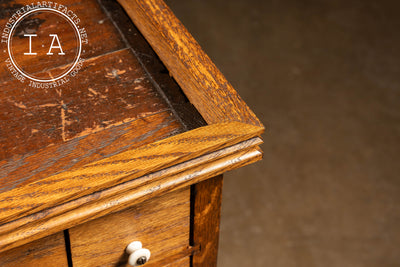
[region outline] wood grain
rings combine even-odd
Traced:
[[[99,49],[93,47],[89,49],[96,51],[86,62],[80,73],[80,79],[72,79],[67,86],[54,89],[39,89],[27,88],[16,81],[0,81],[2,88],[0,92],[0,193],[41,179],[121,152],[145,142],[136,142],[146,134],[152,133],[155,138],[146,142],[148,143],[183,131],[179,119],[165,100],[131,49],[124,48],[126,44],[108,16],[104,14],[96,1],[91,0],[83,4],[71,0],[68,6],[78,13],[82,12],[89,20],[89,9],[92,16],[88,22],[92,33],[97,33],[101,27],[103,37],[111,39],[107,42],[99,41],[100,35],[96,34],[96,43],[100,45]],[[168,110],[170,118],[164,121],[174,121],[175,127],[163,127],[163,135],[157,135],[159,127],[152,118],[146,119],[150,125],[144,129],[131,122]],[[4,3],[1,16],[4,20],[23,5],[24,1]],[[36,27],[38,32],[50,28],[53,22],[38,18],[31,18],[46,21]],[[65,68],[61,66],[52,70]],[[167,128],[172,132],[166,134]],[[35,65],[33,61],[29,65]]]
[[[193,244],[200,245],[200,251],[192,256],[192,267],[212,267],[217,265],[218,246],[220,217],[221,210],[222,192],[223,178],[221,174],[220,176],[203,181],[195,185],[192,195],[193,207],[193,224],[192,237],[191,237]]]
[[[32,242],[20,247],[4,252],[0,254],[0,266],[4,267],[29,266],[68,267],[67,256],[64,240],[64,236],[62,232],[51,235],[45,238]]]
[[[0,252],[11,253],[18,246],[28,246],[30,242],[69,228],[75,266],[93,266],[93,258],[99,259],[99,265],[124,266],[126,259],[123,251],[130,238],[139,237],[145,245],[155,251],[148,266],[157,266],[214,266],[218,241],[219,209],[222,178],[205,180],[261,159],[262,153],[257,146],[262,142],[258,137],[264,130],[262,125],[191,36],[161,0],[119,0],[156,53],[152,50],[116,4],[108,0],[80,2],[73,0],[71,5],[78,13],[93,12],[94,18],[87,27],[96,34],[82,73],[83,80],[71,80],[71,88],[49,91],[25,91],[5,73],[4,65],[0,65],[0,81],[4,89],[0,94],[0,130],[8,134],[0,143],[0,185]],[[189,246],[188,187],[196,183],[194,205],[193,245]],[[36,18],[37,31],[45,31],[51,20],[44,15]],[[0,12],[0,21],[23,1],[19,0]],[[180,93],[180,89],[157,58],[157,54],[182,88],[190,102]],[[210,125],[192,130],[203,123],[201,117],[193,114],[193,104]],[[199,250],[190,263],[189,256]],[[53,74],[59,72],[57,68],[49,70]],[[132,221],[136,222],[133,230],[129,227]],[[103,4],[108,11],[100,10]]]
[[[82,267],[107,266],[126,266],[128,256],[125,252],[125,248],[130,242],[137,241],[141,241],[144,247],[151,251],[151,257],[149,263],[156,262],[174,255],[176,250],[188,250],[188,244],[190,216],[190,190],[187,188],[141,203],[126,210],[103,217],[75,227],[69,230],[71,243],[73,265]]]
[[[174,167],[134,180],[128,182],[107,190],[85,197],[58,207],[56,207],[17,221],[6,224],[0,227],[0,252],[10,249],[59,231],[123,209],[151,198],[169,192],[194,184],[230,170],[246,165],[259,160],[262,158],[262,154],[257,147],[252,146],[239,152],[229,152],[225,156],[223,151],[214,152],[212,156],[217,159],[210,162],[210,155],[205,155],[203,159],[199,158],[188,162],[182,163],[184,166],[177,166],[178,170],[182,167],[183,170],[175,172]],[[204,164],[197,165],[196,161],[204,162]],[[157,176],[162,177],[158,181]],[[121,194],[117,194],[120,189]],[[129,189],[124,192],[125,188]]]
[[[175,252],[170,256],[161,258],[157,258],[159,259],[153,261],[153,260],[146,263],[146,267],[150,267],[169,266],[174,267],[177,266],[173,264],[178,264],[179,267],[180,266],[185,266],[189,267],[190,265],[190,256],[199,252],[199,246],[195,246],[195,247],[188,246],[187,248],[181,249]]]
[[[2,89],[0,93],[0,161],[8,160],[7,165],[12,165],[14,159],[9,159],[18,155],[33,154],[39,149],[55,145],[105,129],[128,122],[141,117],[145,117],[168,109],[167,104],[156,91],[135,57],[129,49],[122,50],[88,60],[80,74],[86,78],[78,80],[70,80],[70,86],[55,90],[33,89],[28,89],[19,85],[17,81],[2,84]]]
[[[262,142],[261,138],[256,137],[249,140],[244,141],[240,143],[194,159],[187,161],[165,169],[124,183],[78,199],[29,216],[24,217],[14,221],[4,224],[0,226],[0,234],[9,232],[22,226],[34,222],[39,224],[43,224],[42,220],[49,220],[53,217],[79,207],[83,204],[88,204],[105,200],[110,197],[124,193],[134,189],[136,190],[147,183],[154,182],[190,169],[190,168],[202,166],[206,163],[214,161],[236,153],[240,151],[248,150],[252,148],[257,148]]]
[[[208,124],[235,121],[261,126],[263,126],[254,114],[247,106],[230,84],[205,53],[191,35],[162,0],[118,0],[132,20],[146,38],[187,96],[192,104],[194,104]]]
[[[189,267],[190,265],[190,258],[188,257],[183,259],[182,259],[175,262],[173,262],[167,265],[164,266],[166,267]]]
[[[168,70],[146,40],[120,5],[114,0],[98,0],[104,7],[110,18],[119,29],[124,38],[135,54],[144,69],[150,78],[155,83],[155,87],[159,89],[166,100],[188,130],[190,130],[207,125],[207,124],[195,108],[190,102],[174,79],[172,79]]]
[[[46,177],[60,170],[67,170],[81,166],[96,160],[111,156],[116,154],[139,146],[148,143],[165,138],[180,132],[183,130],[179,123],[172,117],[169,111],[165,111],[148,117],[135,120],[94,133],[89,136],[85,136],[68,141],[68,142],[53,146],[42,150],[38,150],[36,154],[30,155],[20,158],[16,156],[13,162],[7,161],[1,162],[0,179],[1,193],[16,187]]]
[[[0,194],[0,222],[4,223],[45,209],[92,193],[159,170],[238,143],[260,135],[263,129],[259,127],[236,122],[206,126],[127,151],[72,170],[61,173],[24,186]]]
[[[83,45],[85,52],[81,56],[86,59],[122,49],[125,45],[117,30],[102,11],[96,0],[86,0],[83,5],[81,0],[69,0],[68,3],[63,3],[78,16],[81,21],[80,26],[84,28],[88,34],[88,43]],[[68,24],[57,21],[57,17],[47,13],[43,13],[27,19],[21,31],[16,32],[17,40],[21,38],[25,31],[32,34],[42,34],[55,33],[54,25],[57,25],[57,32],[60,32],[61,43],[64,48],[66,55],[75,45],[71,42],[75,42],[75,36],[70,32],[66,32],[66,28]],[[51,69],[67,64],[62,57],[52,57],[50,61],[46,56],[38,53],[37,57],[24,57],[22,64],[30,68],[33,73],[39,74],[45,65],[51,63]],[[0,4],[0,25],[4,26],[9,18],[19,9],[26,4],[30,4],[36,1],[24,0],[17,0],[15,1],[2,1]],[[14,78],[7,69],[4,63],[7,53],[0,53],[0,82],[11,80]],[[18,52],[27,52],[26,42],[22,42],[15,46],[15,50],[14,54],[18,54]]]
[[[6,111],[0,115],[0,128],[2,132],[0,139],[0,192],[18,186],[23,183],[33,182],[47,176],[89,163],[123,151],[130,147],[140,145],[144,142],[132,143],[133,139],[138,139],[142,135],[150,132],[155,135],[162,125],[155,123],[154,118],[143,119],[141,126],[134,120],[144,118],[168,110],[168,106],[154,89],[129,50],[124,50],[88,61],[84,71],[90,78],[85,81],[81,81],[82,88],[72,82],[73,87],[65,88],[54,94],[48,94],[45,99],[46,92],[39,90],[34,90],[24,93],[22,88],[14,84],[5,88],[0,93],[0,110]],[[109,65],[123,73],[116,77],[106,77],[112,70],[103,65]],[[175,134],[184,131],[177,121],[174,127],[170,127],[171,133]],[[176,121],[175,116],[170,111],[163,114],[170,116],[163,121]],[[13,100],[13,94],[17,95],[19,100]],[[51,134],[47,135],[49,129],[55,129]],[[15,116],[19,116],[19,120],[15,120]],[[126,135],[130,136],[131,140],[127,139]],[[23,105],[23,109],[16,107]],[[127,133],[128,127],[132,131]],[[8,89],[13,90],[12,95]]]

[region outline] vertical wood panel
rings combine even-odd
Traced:
[[[220,219],[221,201],[223,180],[223,176],[221,175],[214,178],[196,184],[192,189],[192,199],[193,203],[192,214],[193,218],[192,239],[193,244],[200,245],[200,252],[193,255],[192,260],[192,267],[209,267],[216,266],[217,262],[218,247],[219,233]]]

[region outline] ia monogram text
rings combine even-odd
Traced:
[[[53,55],[52,50],[55,49],[59,49],[59,51],[58,55],[65,55],[65,53],[63,52],[61,44],[57,34],[49,34],[49,37],[53,37],[52,40],[48,53],[45,54],[48,55]],[[29,37],[29,51],[28,53],[24,53],[24,55],[37,55],[37,53],[36,52],[32,52],[32,37],[37,37],[37,35],[35,34],[24,34],[24,37]],[[53,45],[56,41],[57,45]]]

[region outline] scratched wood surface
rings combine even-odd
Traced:
[[[74,0],[71,6],[83,20],[88,20],[89,54],[83,55],[87,60],[77,79],[72,79],[68,85],[52,90],[24,90],[18,81],[12,80],[4,64],[0,64],[0,163],[0,251],[5,251],[27,243],[123,209],[169,192],[181,189],[261,159],[262,153],[257,146],[262,142],[259,138],[264,129],[261,124],[206,56],[187,34],[163,2],[146,0],[141,3],[136,22],[155,51],[150,46],[115,1],[105,0],[80,2]],[[0,19],[4,19],[17,8],[21,1],[2,1],[0,5]],[[46,18],[44,13],[43,17],[33,18],[33,31],[46,30]],[[186,266],[189,254],[179,252],[164,262],[169,262],[185,257],[179,264]],[[183,30],[182,40],[164,34],[170,31]],[[60,73],[65,68],[60,61],[59,65],[46,72],[52,74]],[[202,243],[210,241],[215,247],[215,233],[204,237]],[[195,109],[196,107],[210,125],[193,131],[188,131],[206,124]],[[194,50],[192,54],[184,55],[182,45]],[[148,35],[142,25],[155,26]],[[183,95],[179,86],[170,75],[174,77],[190,100]],[[96,14],[94,18],[90,17],[85,8]],[[132,18],[131,6],[124,5]],[[167,23],[166,28],[160,27],[160,23]],[[159,9],[153,9],[153,5],[158,5]],[[170,48],[165,49],[166,41]],[[154,37],[157,31],[160,37]],[[168,68],[163,65],[158,56]]]
[[[53,174],[69,170],[93,161],[105,158],[141,145],[161,139],[184,131],[184,127],[156,86],[148,74],[153,68],[143,69],[140,61],[126,43],[110,17],[102,9],[98,2],[91,0],[82,4],[78,1],[70,1],[69,7],[78,15],[86,29],[92,36],[87,47],[86,61],[77,78],[70,81],[67,86],[51,89],[32,88],[21,85],[19,81],[12,79],[4,63],[1,64],[0,81],[1,86],[0,95],[0,192],[4,192],[35,181]],[[16,31],[34,33],[45,32],[55,24],[53,17],[43,13],[36,17],[29,18],[26,28]],[[6,1],[1,3],[0,24],[5,22],[12,13],[19,9],[27,1]],[[66,46],[64,50],[68,54],[69,40],[75,38],[71,34],[61,35]],[[62,62],[56,62],[50,71],[57,73],[57,69],[63,69]],[[26,41],[15,48],[22,51],[26,50]],[[137,39],[135,43],[147,42],[143,39]],[[132,27],[130,33],[135,35],[136,28]],[[27,62],[32,66],[39,66],[34,62]],[[36,61],[44,61],[40,57]]]
[[[188,130],[197,128],[207,124],[199,113],[196,108],[187,98],[180,87],[171,76],[168,70],[142,34],[138,30],[129,17],[118,2],[114,0],[100,0],[101,3],[107,11],[117,27],[124,33],[125,39],[136,55],[143,66],[150,71],[152,79],[156,82],[169,103]]]
[[[20,56],[21,64],[29,70],[44,78],[49,76],[48,72],[38,73],[46,67],[50,67],[50,63],[53,68],[70,63],[71,59],[68,52],[74,54],[76,38],[68,23],[61,23],[60,17],[46,12],[29,17],[16,32],[14,55],[19,56],[17,52],[28,52],[28,43],[26,38],[22,38],[24,34],[48,35],[50,33],[59,33],[61,43],[64,51],[69,60],[62,57],[53,56],[49,61],[47,54],[50,40],[46,40],[46,46],[42,48],[40,43],[32,41],[33,45],[37,44],[37,47],[33,47],[38,54],[36,57]],[[89,36],[87,44],[83,44],[84,53],[82,53],[82,58],[89,58],[124,48],[125,45],[117,30],[113,25],[109,18],[102,10],[96,0],[85,0],[83,5],[81,0],[69,0],[67,5],[78,17],[81,21],[80,26],[85,29]],[[3,27],[11,16],[19,9],[25,5],[38,1],[22,0],[2,0],[0,3],[0,25]],[[12,76],[4,64],[0,64],[0,81],[11,80]],[[3,62],[8,55],[5,53],[0,53],[1,62]],[[5,48],[2,43],[2,48]]]
[[[256,125],[261,127],[263,125],[240,97],[231,85],[210,59],[191,35],[168,7],[162,0],[118,0],[132,20],[138,27],[141,32],[146,38],[183,90],[189,99],[196,107],[207,122],[208,123],[217,123],[231,121],[237,121]]]

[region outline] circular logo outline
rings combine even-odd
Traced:
[[[52,82],[61,79],[67,75],[74,69],[80,58],[82,49],[82,42],[79,30],[73,20],[65,14],[58,10],[57,10],[50,8],[38,8],[33,10],[32,10],[24,14],[15,22],[10,31],[8,38],[8,45],[7,43],[9,57],[12,64],[20,74],[29,79],[34,81],[43,83]],[[59,14],[68,19],[75,29],[79,40],[79,51],[77,56],[73,64],[67,72],[56,78],[50,79],[51,80],[45,79],[38,79],[31,77],[21,70],[14,61],[12,56],[10,45],[12,41],[10,40],[14,32],[15,27],[16,27],[23,18],[30,14],[35,12],[39,12],[40,11],[47,11],[59,13]]]

